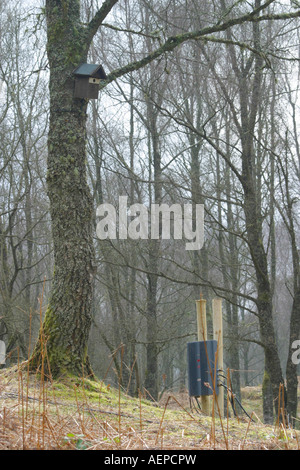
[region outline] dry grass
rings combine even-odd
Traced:
[[[141,395],[138,399],[130,397],[120,390],[114,389],[102,383],[84,379],[69,378],[59,382],[46,381],[40,376],[30,375],[18,366],[0,371],[0,450],[28,449],[47,450],[61,449],[110,450],[139,450],[143,449],[174,450],[225,450],[288,449],[299,450],[299,439],[297,433],[283,425],[264,426],[253,413],[254,423],[246,417],[234,418],[227,417],[220,420],[217,416],[207,417],[199,411],[191,410],[187,394],[174,395],[170,393],[165,394],[159,404],[151,402]]]

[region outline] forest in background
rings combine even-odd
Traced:
[[[87,128],[87,174],[94,204],[94,225],[98,205],[107,201],[117,207],[119,196],[128,196],[128,203],[205,204],[205,243],[200,251],[185,251],[185,240],[98,240],[94,230],[94,243],[97,263],[89,341],[89,357],[95,374],[103,379],[112,359],[118,374],[106,378],[113,383],[122,371],[122,385],[134,396],[144,387],[155,400],[165,390],[187,387],[186,342],[196,340],[195,300],[202,294],[207,301],[209,333],[212,298],[223,297],[225,366],[230,369],[233,389],[239,397],[241,386],[263,384],[266,392],[284,377],[292,390],[297,379],[296,367],[291,360],[293,340],[300,339],[299,206],[300,151],[298,130],[299,46],[299,27],[296,19],[241,24],[216,35],[185,43],[142,68],[131,72],[106,86],[100,93],[100,98],[89,102]],[[53,274],[53,247],[47,190],[47,137],[49,121],[49,72],[46,47],[46,30],[44,5],[8,1],[0,3],[0,154],[1,161],[0,200],[1,209],[0,230],[0,339],[6,342],[9,365],[28,357],[40,329],[40,301],[46,307]],[[116,5],[94,38],[89,53],[88,62],[102,64],[107,73],[140,59],[171,37],[220,21],[232,13],[242,15],[247,11],[248,2],[178,1],[123,0]],[[102,2],[83,0],[81,4],[82,23],[90,23]],[[268,2],[267,13],[285,12],[287,2]],[[271,414],[269,401],[264,402],[266,421]]]

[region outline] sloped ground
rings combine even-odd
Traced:
[[[29,376],[24,368],[22,373],[19,367],[0,371],[0,450],[33,450],[66,450],[70,449],[87,450],[214,450],[239,450],[300,449],[298,433],[282,425],[266,426],[261,423],[256,412],[252,415],[254,423],[245,415],[238,418],[229,418],[207,417],[198,410],[191,410],[187,394],[175,395],[166,393],[160,403],[156,404],[142,397],[136,398],[129,397],[119,389],[114,389],[102,383],[89,380],[69,378],[59,382],[44,381],[40,376]],[[251,402],[258,408],[259,389],[245,390],[245,398],[248,413],[252,413]]]

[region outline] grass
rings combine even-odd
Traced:
[[[137,398],[129,397],[120,387],[116,389],[99,381],[69,377],[59,381],[47,381],[39,375],[29,375],[25,369],[17,366],[0,371],[0,450],[28,449],[33,450],[75,449],[82,450],[140,450],[144,449],[173,450],[255,450],[284,449],[299,450],[299,436],[295,431],[283,425],[265,426],[260,419],[261,387],[248,387],[243,390],[243,405],[252,416],[253,422],[244,414],[237,418],[227,416],[221,420],[217,415],[207,417],[199,410],[191,409],[187,393],[178,394],[166,393],[159,403],[152,402],[142,394]]]
[[[260,420],[263,420],[262,405],[262,391],[261,386],[247,386],[249,387],[244,387],[241,392],[242,402],[245,409],[251,409],[252,412],[253,410]]]

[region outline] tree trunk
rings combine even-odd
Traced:
[[[157,337],[158,333],[157,314],[157,283],[158,279],[156,274],[147,274],[148,281],[147,292],[147,309],[146,313],[147,323],[147,340],[146,363],[145,387],[151,396],[156,400],[158,399],[158,393],[159,389],[158,382],[158,352]],[[157,240],[150,240],[150,243],[153,242],[154,246],[151,250],[149,263],[150,269],[153,268],[157,271],[157,255],[156,248],[158,245]]]
[[[279,385],[284,384],[275,336],[273,321],[273,313],[272,290],[269,277],[267,255],[263,243],[263,230],[262,225],[263,213],[261,205],[261,189],[259,179],[256,175],[259,171],[259,157],[255,156],[254,135],[259,106],[261,101],[262,83],[262,72],[263,62],[261,56],[255,56],[254,63],[254,73],[251,88],[251,99],[248,107],[247,82],[246,77],[241,76],[240,81],[241,131],[242,155],[242,177],[244,193],[244,209],[249,247],[256,274],[257,294],[257,306],[261,339],[264,346],[265,358],[265,372],[270,378],[273,396],[273,405],[278,406]],[[261,50],[260,29],[258,24],[253,24],[253,42],[256,49]],[[260,0],[256,0],[256,6],[260,6]],[[269,415],[264,418],[269,421]]]
[[[273,424],[273,396],[272,387],[269,375],[268,374],[265,369],[262,386],[263,409],[264,422],[267,424]]]
[[[50,122],[48,140],[48,161],[47,184],[52,224],[52,234],[54,246],[54,263],[55,269],[52,289],[42,330],[31,360],[32,367],[37,367],[42,358],[43,346],[47,348],[47,358],[52,376],[68,373],[80,374],[91,373],[87,355],[87,343],[91,321],[91,312],[94,270],[94,251],[92,237],[92,221],[93,205],[86,179],[86,137],[87,101],[73,98],[74,81],[71,73],[78,63],[85,60],[82,44],[76,43],[74,35],[76,28],[80,28],[79,2],[57,2],[49,0],[46,5],[48,42],[47,47],[50,69]]]
[[[158,239],[149,239],[148,265],[149,273],[147,276],[147,304],[146,309],[147,331],[146,374],[145,379],[145,387],[153,398],[157,401],[159,392],[158,363],[158,347],[157,343],[158,335],[158,302],[157,297],[158,287],[159,257],[160,259],[161,241]],[[153,189],[153,197],[150,189],[150,197],[155,204],[162,204],[162,172],[161,165],[160,136],[158,128],[158,106],[162,101],[164,93],[164,89],[160,86],[158,94],[156,87],[158,87],[158,79],[154,68],[154,64],[151,64],[150,71],[150,82],[148,91],[149,96],[146,100],[149,137],[149,142],[151,146],[150,161],[153,165],[153,176],[154,180]]]

